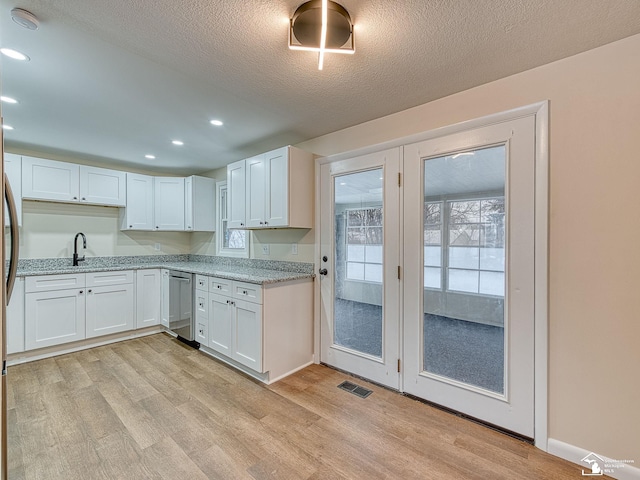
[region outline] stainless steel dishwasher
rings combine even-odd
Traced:
[[[179,340],[195,348],[200,349],[200,344],[195,339],[195,316],[193,313],[193,274],[176,271],[169,271],[169,329],[177,335]]]

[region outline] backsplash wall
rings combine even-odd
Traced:
[[[48,258],[71,257],[73,250],[73,240],[77,232],[83,232],[87,238],[87,248],[86,253],[87,257],[104,256],[176,254],[189,254],[191,249],[190,233],[176,232],[119,231],[119,208],[46,202],[23,201],[23,221],[20,230],[20,258]],[[160,244],[160,250],[155,250],[155,243]],[[80,238],[77,245],[81,246]]]

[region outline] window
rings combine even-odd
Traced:
[[[229,230],[227,227],[228,222],[227,217],[227,186],[226,182],[217,182],[216,186],[217,196],[217,222],[216,245],[216,255],[242,257],[248,258],[249,254],[249,235],[247,231],[243,230]]]
[[[504,239],[505,235],[504,220],[504,197],[478,200],[452,201],[447,202],[448,218],[448,290],[489,295],[504,296]]]
[[[442,290],[444,285],[450,291],[500,296],[504,295],[505,232],[504,217],[504,197],[494,197],[485,199],[463,200],[451,200],[444,202],[424,202],[424,288]],[[442,244],[448,246],[443,255]],[[447,268],[443,271],[444,260]]]
[[[442,202],[425,202],[424,207],[424,287],[429,288],[442,289]]]
[[[358,209],[347,209],[346,214],[346,243],[347,249],[346,276],[347,280],[355,280],[382,283],[383,233],[383,216],[382,207]]]

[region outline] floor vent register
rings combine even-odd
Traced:
[[[358,385],[348,381],[344,381],[337,387],[349,392],[361,398],[365,398],[369,396],[372,392],[372,390],[367,389]]]

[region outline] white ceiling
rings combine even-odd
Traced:
[[[302,0],[20,0],[0,0],[0,44],[26,52],[33,59],[26,64],[2,58],[2,93],[19,99],[20,105],[2,105],[5,121],[16,129],[4,133],[7,149],[24,148],[61,155],[184,174],[205,171],[283,145],[296,143],[437,99],[490,81],[640,33],[640,0],[342,0],[356,24],[356,55],[327,55],[324,71],[318,71],[316,54],[287,49],[288,19]],[[12,22],[9,13],[14,6],[29,10],[42,21],[38,31],[28,31]],[[218,129],[208,123],[211,118],[221,118],[226,124]],[[184,140],[184,148],[171,145],[171,139]],[[157,160],[145,160],[145,153],[155,153]]]

